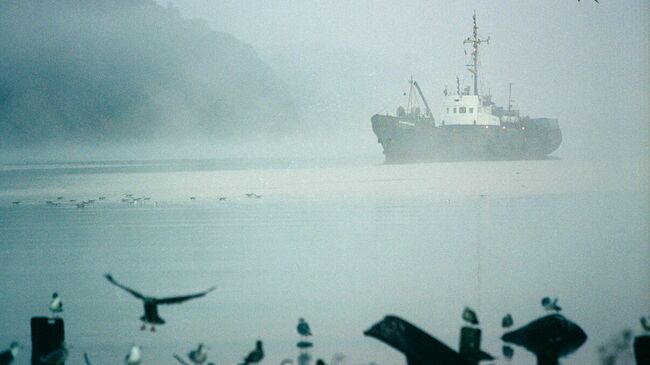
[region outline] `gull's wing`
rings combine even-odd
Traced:
[[[198,298],[204,296],[210,292],[216,289],[215,287],[212,287],[207,290],[202,292],[197,293],[188,295],[172,297],[162,298],[156,299],[156,304],[175,304],[183,302],[192,299]]]
[[[146,300],[146,297],[140,293],[136,291],[121,284],[114,280],[111,274],[105,274],[106,279],[114,285],[128,292],[137,298],[141,300]]]

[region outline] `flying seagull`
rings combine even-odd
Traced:
[[[558,298],[554,298],[552,301],[549,297],[545,297],[541,299],[541,304],[546,311],[557,312],[561,311],[561,307],[557,304],[558,300]]]
[[[474,325],[478,325],[479,323],[478,318],[476,314],[471,308],[467,307],[466,306],[462,314],[462,319],[468,323]]]
[[[141,363],[141,349],[139,346],[134,344],[131,348],[129,352],[126,356],[125,359],[125,364],[128,365],[137,365]]]
[[[155,325],[161,325],[166,323],[158,314],[157,306],[161,304],[177,304],[192,299],[198,298],[204,296],[216,288],[212,287],[205,291],[193,294],[163,298],[157,298],[144,295],[115,281],[111,274],[104,274],[107,280],[116,286],[128,292],[137,298],[143,301],[144,309],[144,315],[140,317],[140,318],[143,323],[141,330],[146,330],[146,324],[151,324],[151,331],[155,333]]]
[[[299,318],[299,322],[297,326],[297,331],[302,337],[312,336],[312,335],[309,324],[303,319],[305,318]]]
[[[207,359],[207,350],[206,345],[205,347],[203,343],[200,343],[197,348],[198,349],[193,350],[188,353],[188,358],[195,364],[204,364]]]
[[[54,316],[58,313],[60,313],[63,311],[63,307],[61,299],[56,291],[52,295],[52,299],[49,306],[49,310],[51,311]]]
[[[255,364],[260,362],[264,357],[264,353],[262,345],[262,342],[258,340],[256,343],[256,348],[248,354],[244,361],[241,365]]]
[[[15,359],[18,353],[21,348],[20,344],[17,342],[12,342],[7,350],[0,352],[0,365],[8,365],[12,363]]]

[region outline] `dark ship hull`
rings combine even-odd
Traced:
[[[433,119],[420,117],[412,118],[376,114],[371,119],[373,130],[383,148],[387,163],[428,161],[481,160],[510,160],[543,159],[556,150],[562,142],[562,135],[556,119],[542,118],[528,118],[512,123],[505,123],[499,126],[493,125],[448,125],[434,126]]]

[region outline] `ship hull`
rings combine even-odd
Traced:
[[[502,126],[464,125],[435,126],[429,118],[402,118],[378,114],[371,118],[373,130],[383,148],[387,163],[428,161],[481,160],[507,160],[544,159],[561,145],[562,135],[556,120],[544,118],[530,119],[515,123],[508,123]]]

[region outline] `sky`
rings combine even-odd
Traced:
[[[513,101],[523,114],[559,118],[565,140],[557,154],[564,158],[589,159],[640,157],[648,155],[648,58],[648,3],[644,1],[574,1],[570,0],[518,1],[327,1],[243,1],[173,0],[184,17],[205,19],[211,28],[229,33],[252,46],[294,90],[298,100],[304,104],[303,119],[318,119],[315,100],[301,99],[299,84],[304,84],[313,99],[329,100],[329,93],[359,106],[356,113],[341,112],[343,122],[329,124],[329,132],[343,129],[342,135],[365,142],[373,138],[369,127],[372,114],[394,110],[400,102],[408,78],[413,74],[427,96],[435,114],[439,113],[444,85],[454,85],[456,74],[468,86],[471,80],[464,66],[468,61],[461,41],[470,35],[472,11],[477,10],[479,35],[491,41],[481,49],[481,73],[480,86],[484,92],[490,92],[498,104],[507,105],[508,83],[513,82]],[[354,85],[346,85],[347,72],[359,74],[361,68],[371,70]],[[319,68],[318,63],[336,63],[342,72],[333,74],[330,67]],[[315,69],[319,78],[306,74],[305,69]],[[368,152],[375,152],[373,144],[363,143]],[[333,80],[341,89],[326,84]],[[325,85],[319,94],[313,91],[321,86]]]

